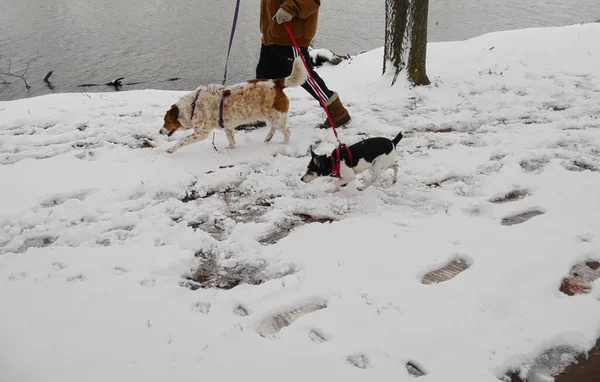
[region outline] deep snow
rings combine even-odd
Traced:
[[[334,148],[332,132],[313,129],[323,116],[317,104],[301,89],[291,89],[291,145],[284,147],[278,134],[269,145],[262,142],[266,129],[236,133],[237,148],[228,151],[225,135],[219,132],[212,138],[169,155],[165,152],[183,133],[166,138],[158,134],[164,112],[183,92],[145,90],[119,93],[63,94],[0,103],[0,307],[0,381],[52,381],[279,380],[410,381],[405,363],[412,361],[427,372],[422,381],[496,381],[510,369],[532,363],[541,352],[557,345],[589,350],[600,333],[600,281],[588,295],[565,296],[557,289],[573,264],[585,259],[599,259],[600,172],[600,24],[495,33],[460,42],[428,44],[428,69],[432,86],[412,89],[399,82],[390,89],[391,76],[381,77],[382,48],[357,56],[337,66],[318,69],[349,109],[354,119],[352,127],[339,132],[349,145],[367,136],[405,134],[398,147],[400,171],[399,183],[391,185],[391,171],[361,194],[354,183],[336,194],[327,194],[331,180],[325,179],[306,185],[298,181],[309,160],[308,146],[319,141],[318,153]],[[194,253],[214,255],[223,269],[260,268],[261,285],[244,284],[227,290],[182,287],[199,262]],[[420,277],[457,257],[468,260],[470,268],[449,281],[425,286]],[[539,215],[521,224],[505,225],[502,218],[537,210]],[[490,201],[516,189],[523,197],[503,204]],[[334,222],[302,224],[305,214]],[[278,324],[270,325],[269,317],[280,314]]]

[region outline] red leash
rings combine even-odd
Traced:
[[[327,108],[326,103],[319,91],[316,91],[317,87],[316,81],[315,81],[303,55],[292,33],[290,23],[288,22],[283,23],[296,51],[297,55],[301,58],[313,87],[325,112],[338,144],[336,149],[337,159],[332,162],[332,172],[331,176],[338,178],[340,177],[340,165],[341,161],[340,152],[340,148],[345,148],[350,162],[350,166],[352,166],[352,157],[350,149],[343,143],[339,139],[333,118],[331,116]]]

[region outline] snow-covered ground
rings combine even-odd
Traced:
[[[280,133],[268,144],[262,143],[267,129],[237,133],[237,148],[228,151],[224,133],[187,147],[171,155],[164,153],[183,133],[166,138],[158,134],[164,112],[183,93],[151,90],[118,93],[64,94],[0,103],[0,380],[9,382],[262,380],[267,381],[410,381],[407,361],[427,372],[421,381],[496,381],[511,369],[531,365],[544,350],[562,345],[586,351],[600,334],[600,281],[589,295],[565,296],[558,286],[574,264],[600,255],[600,23],[547,29],[533,29],[490,34],[466,41],[428,45],[428,71],[432,86],[412,89],[381,76],[382,48],[319,71],[347,105],[353,117],[352,127],[339,132],[344,142],[354,143],[368,136],[395,136],[399,130],[406,133],[398,148],[401,173],[397,185],[391,183],[391,171],[365,192],[356,191],[356,182],[335,194],[326,193],[332,182],[326,178],[307,185],[298,181],[309,161],[308,146],[319,141],[318,153],[334,148],[332,133],[312,128],[324,117],[317,104],[301,89],[291,89],[291,145],[283,147]],[[223,280],[242,275],[247,282],[232,289],[202,288],[187,280],[200,263]],[[458,257],[470,267],[451,280],[433,285],[422,282],[422,276]],[[505,202],[497,199],[516,190],[517,197]],[[533,211],[531,220],[509,217]]]

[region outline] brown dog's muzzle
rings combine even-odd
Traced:
[[[173,135],[178,129],[174,129],[170,131],[168,130],[164,127],[162,127],[159,132],[162,135],[167,135],[169,137]]]

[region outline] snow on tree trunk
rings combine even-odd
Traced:
[[[428,18],[428,0],[386,0],[386,21],[383,74],[390,70],[394,70],[393,85],[401,71],[405,69],[409,81],[414,85],[426,85],[430,84],[426,71],[427,26]]]

